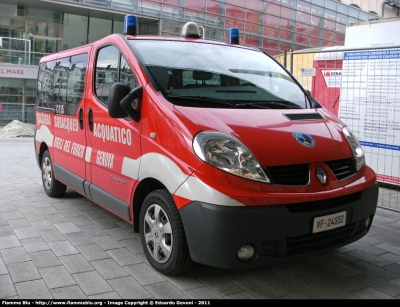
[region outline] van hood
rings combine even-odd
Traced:
[[[257,109],[240,109],[194,108],[175,106],[176,110],[196,125],[200,131],[218,131],[232,135],[242,142],[256,158],[262,166],[274,166],[329,161],[350,158],[354,156],[350,147],[342,132],[343,123],[328,111],[324,109],[285,110]],[[311,136],[315,143],[315,147],[307,147],[295,139],[294,135],[300,136]]]

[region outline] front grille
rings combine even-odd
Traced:
[[[307,185],[309,182],[309,164],[298,164],[296,165],[275,166],[271,167],[263,167],[264,172],[266,173],[272,184],[285,185]]]
[[[291,213],[300,213],[318,211],[320,210],[336,208],[342,206],[355,202],[361,199],[362,194],[359,191],[358,193],[350,194],[334,198],[332,198],[316,201],[298,203],[294,204],[290,204],[286,205],[287,210]]]
[[[327,161],[326,163],[333,173],[338,180],[343,180],[355,174],[356,172],[356,163],[354,158],[350,158],[350,159],[337,160],[333,161]]]
[[[350,224],[328,231],[277,240],[270,240],[261,243],[258,254],[263,256],[280,258],[294,256],[312,252],[315,252],[323,250],[327,248],[332,248],[344,245],[353,241],[367,231],[365,219],[355,223]]]
[[[304,186],[308,184],[310,179],[309,168],[309,164],[294,164],[296,165],[273,166],[263,167],[264,172],[265,172],[270,180],[271,184],[283,185],[296,186]],[[325,162],[338,180],[343,180],[350,177],[356,173],[356,163],[354,158],[348,158],[350,159],[345,159]]]

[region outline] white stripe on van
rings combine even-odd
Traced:
[[[90,163],[91,161],[92,148],[90,147],[86,147],[85,158],[85,162]]]
[[[179,188],[175,194],[181,197],[188,199],[200,201],[206,203],[218,205],[223,206],[245,206],[241,203],[218,191],[209,186],[197,178],[190,176]]]
[[[49,148],[53,146],[53,142],[54,136],[51,132],[49,128],[45,125],[41,125],[41,127],[36,131],[35,140],[41,142],[45,142]]]
[[[138,180],[142,180],[146,178],[154,178],[162,182],[171,193],[174,193],[178,188],[189,176],[189,175],[183,173],[181,169],[169,158],[159,153],[152,152],[145,154],[136,160],[124,157],[121,173],[126,176]]]
[[[121,174],[134,179],[137,180],[139,171],[140,158],[137,160],[125,157],[123,159]]]
[[[175,194],[181,197],[195,201],[199,201],[212,204],[224,206],[243,206],[245,205],[216,190],[206,184],[199,179],[183,173],[181,169],[169,158],[159,153],[149,153],[136,160],[125,157],[123,161],[122,174],[128,177],[135,179],[155,178],[164,184],[171,194]]]
[[[245,205],[218,191],[204,183],[199,179],[183,173],[181,169],[169,158],[159,153],[148,153],[136,160],[124,157],[122,167],[121,173],[126,176],[138,180],[142,180],[146,178],[155,178],[164,184],[171,194],[175,194],[186,199],[224,206],[243,206]],[[48,146],[52,147],[54,135],[50,131],[47,126],[42,125],[36,133],[36,140],[42,142],[46,142]],[[87,146],[85,154],[85,161],[90,164],[91,158],[92,148]]]

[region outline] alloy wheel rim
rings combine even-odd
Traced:
[[[145,215],[144,228],[144,236],[146,245],[149,252],[153,259],[159,263],[163,263],[167,262],[170,258],[172,254],[173,236],[172,232],[172,228],[168,217],[164,210],[158,204],[152,204],[147,210]]]
[[[51,188],[52,176],[51,163],[50,161],[46,156],[43,161],[42,170],[43,168],[43,182],[46,189],[48,190]]]

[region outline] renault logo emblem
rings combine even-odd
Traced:
[[[321,166],[317,166],[316,171],[316,176],[322,185],[326,184],[327,180],[327,175],[325,171]]]
[[[295,132],[292,132],[292,135],[295,140],[302,145],[309,148],[313,148],[315,145],[316,144],[314,139],[313,139],[311,135],[297,131],[293,131]]]

